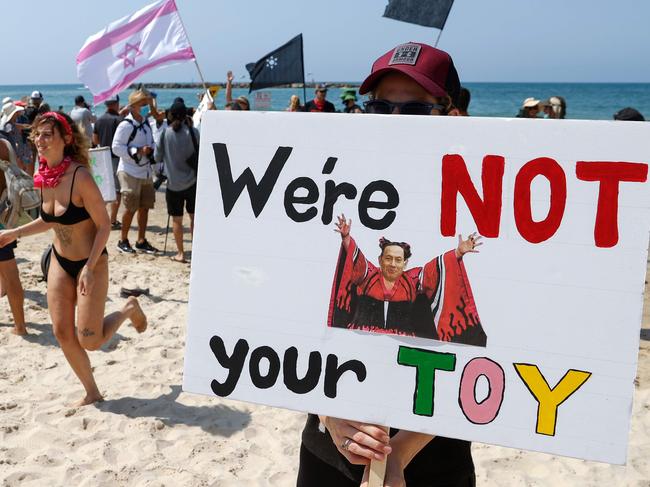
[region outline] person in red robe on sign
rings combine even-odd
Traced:
[[[380,239],[379,268],[368,261],[350,234],[351,221],[340,215],[335,230],[341,235],[342,240],[332,292],[327,326],[341,327],[381,333],[415,336],[481,346],[485,346],[487,338],[482,328],[462,258],[467,253],[477,253],[476,247],[481,246],[480,237],[472,233],[465,241],[460,234],[458,247],[432,259],[422,267],[406,268],[411,254],[410,245],[404,242],[393,242],[384,238]]]

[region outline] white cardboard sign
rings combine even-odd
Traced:
[[[115,201],[116,197],[116,191],[113,173],[113,169],[111,155],[111,151],[109,147],[100,147],[89,150],[90,156],[90,168],[94,179],[100,191],[105,202]]]
[[[647,183],[649,124],[608,122],[282,113],[208,112],[203,120],[183,390],[386,425],[438,435],[614,463],[625,463],[638,346],[650,218],[650,192]],[[379,238],[408,243],[411,255],[407,263],[383,261]],[[457,257],[458,233],[465,237],[476,230],[483,236],[480,252]],[[342,212],[351,220],[351,243],[345,248],[334,225]]]

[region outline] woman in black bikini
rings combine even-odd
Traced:
[[[4,246],[18,238],[40,233],[50,229],[54,230],[53,253],[48,272],[48,305],[54,332],[67,360],[85,388],[86,395],[76,405],[87,405],[102,399],[94,378],[86,350],[96,350],[109,340],[124,321],[128,318],[140,334],[147,328],[147,320],[135,297],[130,297],[123,308],[104,317],[104,310],[108,287],[108,258],[105,246],[110,232],[110,220],[99,190],[89,170],[89,156],[86,138],[68,116],[58,112],[47,112],[37,118],[32,126],[32,139],[39,152],[39,172],[34,176],[35,186],[42,189],[41,217],[16,229],[0,232],[0,246]],[[75,304],[77,309],[75,331]]]

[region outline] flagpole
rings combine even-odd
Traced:
[[[197,60],[195,52],[192,47],[192,51],[194,54],[194,62],[196,67],[204,89],[207,93],[208,88]],[[175,0],[170,1],[175,5],[177,13],[178,11],[178,16],[182,26],[183,26],[183,30],[190,46],[192,45],[188,34],[181,16],[177,6],[175,3]]]
[[[303,69],[303,105],[307,103],[306,96],[306,85],[305,75],[304,54],[304,48],[302,36],[302,32],[301,34],[301,61]]]
[[[194,62],[196,67],[199,74],[199,76],[203,85],[204,90],[207,92],[208,90],[208,88],[202,73],[197,61],[195,57]]]
[[[448,20],[451,10],[453,7],[453,2],[454,4],[453,0],[452,2],[444,22],[442,26],[439,31],[438,35],[434,44],[434,47],[438,48],[437,47],[439,41],[443,30],[447,20]]]
[[[442,33],[442,29],[440,29],[438,35],[434,44],[434,47],[437,47],[440,37]]]

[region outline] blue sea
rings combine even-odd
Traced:
[[[529,97],[544,99],[557,95],[565,97],[567,104],[567,118],[578,119],[611,120],[613,114],[622,108],[632,105],[650,120],[650,83],[469,83],[465,85],[471,92],[471,102],[469,111],[472,116],[501,117],[512,117],[516,115],[523,100]],[[75,84],[36,84],[32,85],[0,85],[0,99],[9,96],[16,100],[28,95],[34,90],[39,90],[53,109],[61,108],[67,112],[72,108],[75,96],[82,94],[90,104],[92,96],[84,86]],[[250,94],[246,89],[233,89],[233,97],[244,95],[248,96],[254,110],[284,110],[293,94],[298,95],[304,104],[303,89],[276,88],[258,91]],[[175,97],[182,96],[188,106],[196,106],[199,89],[155,89],[158,95],[158,103],[160,107],[168,107]],[[339,98],[340,90],[332,87],[327,96],[339,110],[343,108]],[[217,97],[217,106],[222,109],[225,104],[225,89],[221,89]],[[307,89],[307,99],[313,98],[313,90]],[[124,101],[128,95],[128,91],[120,95]],[[96,107],[99,113],[103,113],[103,107]]]

